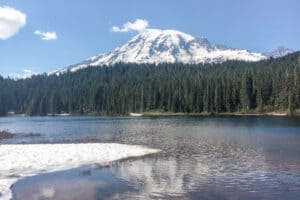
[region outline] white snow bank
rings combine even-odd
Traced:
[[[107,164],[110,162],[130,157],[136,157],[159,152],[159,150],[148,148],[141,146],[107,143],[99,144],[94,143],[90,144],[40,144],[18,145],[0,145],[0,199],[7,200],[12,198],[12,194],[10,188],[13,184],[21,178],[38,174],[75,168],[83,165],[96,164]]]

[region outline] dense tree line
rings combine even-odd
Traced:
[[[17,80],[0,78],[0,115],[5,115],[10,111],[32,115],[42,115],[60,113],[85,114],[89,113],[100,114],[125,114],[131,112],[136,112],[156,110],[168,112],[204,113],[247,112],[293,111],[300,108],[300,53],[296,53],[277,59],[271,59],[258,62],[229,61],[219,64],[196,64],[192,65],[176,64],[117,64],[113,66],[91,67],[75,72],[70,72],[59,75],[38,75],[28,79],[21,79]]]

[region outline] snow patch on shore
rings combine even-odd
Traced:
[[[43,173],[46,173],[74,168],[85,165],[97,164],[106,165],[113,161],[131,157],[137,157],[160,152],[156,149],[152,149],[141,146],[120,144],[108,143],[98,144],[100,143],[92,143],[88,144],[44,144],[10,145],[0,145],[0,200],[8,200],[12,198],[12,194],[10,188],[12,185],[20,179],[26,176],[31,176]]]

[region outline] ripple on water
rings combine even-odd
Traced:
[[[98,170],[91,168],[87,176],[82,176],[81,169],[74,169],[72,179],[66,175],[69,171],[34,177],[21,181],[14,186],[14,193],[20,195],[32,188],[36,188],[35,193],[42,193],[42,188],[38,186],[47,181],[54,188],[55,194],[66,193],[78,193],[88,191],[96,196],[85,195],[84,199],[134,199],[300,199],[300,134],[300,125],[299,120],[285,118],[253,117],[240,118],[230,117],[221,118],[207,117],[198,118],[173,117],[169,118],[141,118],[137,119],[129,118],[114,119],[113,122],[109,119],[100,122],[94,121],[88,123],[90,127],[98,127],[101,133],[97,134],[92,131],[86,134],[73,136],[72,140],[94,142],[113,142],[144,145],[164,150],[157,155],[135,160],[127,160],[118,162],[107,168]],[[74,181],[79,184],[84,182],[89,189],[84,187],[69,189],[67,185],[72,185]],[[106,179],[98,174],[106,172],[110,178]],[[100,184],[108,182],[109,187]],[[60,139],[66,142],[70,139]],[[95,184],[96,179],[100,185]],[[79,123],[87,123],[87,120]],[[99,123],[99,126],[93,123]]]

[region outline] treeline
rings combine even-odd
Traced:
[[[32,115],[44,115],[58,113],[85,114],[89,113],[105,115],[124,114],[131,112],[142,112],[156,110],[164,112],[205,113],[246,112],[252,112],[293,111],[300,108],[300,53],[295,53],[278,59],[272,59],[256,62],[229,61],[219,64],[197,64],[193,65],[175,64],[115,64],[114,66],[90,67],[73,73],[69,72],[58,76],[54,75],[48,76],[46,74],[35,76],[29,79],[16,80],[0,78],[0,115],[5,115],[10,111]]]

